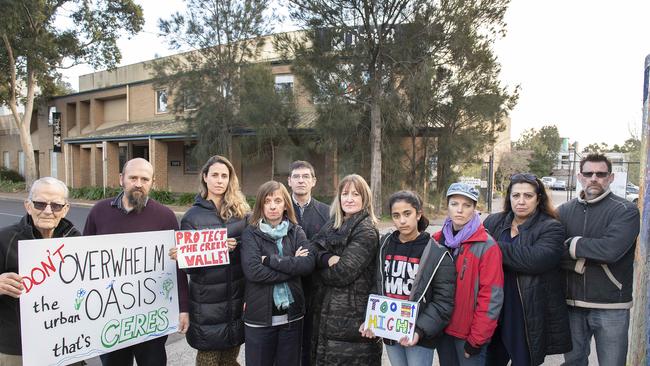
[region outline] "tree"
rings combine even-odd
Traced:
[[[94,67],[114,67],[122,58],[116,42],[121,34],[133,35],[139,32],[144,22],[142,8],[131,0],[98,0],[93,2],[76,0],[39,1],[4,0],[0,3],[3,17],[0,27],[0,35],[2,42],[0,49],[0,104],[10,107],[15,124],[19,131],[22,149],[25,153],[25,165],[26,185],[30,187],[37,175],[30,132],[30,127],[35,99],[39,94],[45,96],[51,95],[60,79],[59,69],[87,62]],[[58,27],[66,17],[71,26],[64,29]],[[24,105],[24,113],[20,115],[19,108]]]
[[[270,32],[270,25],[274,18],[264,15],[269,9],[269,0],[187,0],[187,8],[184,14],[177,12],[170,19],[158,21],[163,37],[169,44],[172,49],[189,51],[180,55],[168,57],[155,63],[156,83],[159,87],[167,87],[173,98],[172,108],[177,118],[186,122],[190,135],[195,135],[198,141],[193,153],[198,160],[204,160],[215,153],[231,155],[231,142],[233,130],[247,123],[239,117],[239,108],[241,89],[241,72],[250,62],[258,57],[265,42],[262,36]]]
[[[607,143],[603,142],[599,143],[592,143],[588,145],[583,148],[583,153],[600,153],[600,154],[612,151],[619,152],[620,148],[617,144],[614,149],[610,149]]]
[[[510,177],[514,174],[528,172],[530,171],[529,164],[532,155],[532,151],[514,150],[516,151],[504,152],[500,158],[500,163],[495,174],[495,178],[496,186],[499,191],[505,192],[510,181]]]
[[[562,142],[556,125],[544,126],[538,131],[534,128],[524,131],[519,139],[513,145],[516,150],[530,150],[532,153],[529,165],[530,172],[540,177],[545,176],[550,174],[557,160],[561,147]]]
[[[418,131],[418,126],[432,127],[434,109],[429,102],[419,106],[412,105],[406,113],[394,113],[408,86],[405,84],[416,79],[409,78],[417,73],[428,76],[429,83],[436,83],[435,75],[440,65],[449,65],[449,70],[460,67],[465,63],[476,63],[476,60],[460,57],[453,49],[468,49],[478,44],[489,45],[493,36],[501,31],[507,0],[494,0],[478,3],[459,1],[434,2],[423,0],[382,0],[378,1],[358,0],[289,0],[293,6],[292,19],[307,29],[304,39],[294,42],[290,53],[296,58],[295,69],[301,76],[319,106],[320,117],[339,108],[353,112],[359,119],[346,125],[351,129],[365,129],[366,118],[370,139],[370,182],[375,208],[381,208],[383,151],[389,145],[382,142],[387,130],[393,131],[402,122],[399,117],[408,119],[413,127],[412,131]],[[337,144],[338,136],[334,136],[332,144]],[[421,67],[425,62],[431,69]],[[445,93],[432,94],[444,97]],[[436,105],[441,99],[434,99]]]
[[[244,68],[242,74],[242,91],[241,96],[240,115],[241,121],[247,121],[247,127],[255,131],[255,150],[257,157],[269,151],[271,158],[271,180],[275,179],[276,161],[276,151],[279,146],[287,146],[291,144],[290,135],[290,129],[295,128],[298,121],[298,117],[295,107],[292,90],[276,89],[270,65],[264,64],[255,64]]]

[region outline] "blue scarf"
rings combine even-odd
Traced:
[[[274,227],[266,223],[262,220],[259,224],[260,230],[275,240],[278,250],[280,256],[283,256],[283,248],[282,243],[283,239],[287,234],[289,226],[289,222],[286,220],[282,221],[281,223]],[[273,290],[273,298],[276,308],[283,310],[287,309],[294,300],[294,299],[286,281],[282,283],[275,284]]]
[[[474,234],[481,224],[480,219],[477,212],[462,228],[454,237],[453,230],[453,224],[451,218],[447,217],[443,225],[442,233],[444,235],[445,241],[444,245],[450,248],[455,249],[454,254],[459,246]]]

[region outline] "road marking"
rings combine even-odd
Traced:
[[[22,215],[17,215],[5,213],[0,213],[0,215],[3,215],[15,217],[22,217]]]

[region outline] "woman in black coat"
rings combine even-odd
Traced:
[[[300,276],[309,275],[314,269],[314,256],[308,251],[309,243],[303,230],[297,223],[291,199],[284,185],[275,181],[268,181],[259,188],[249,226],[245,230],[242,236],[242,266],[246,280],[246,306],[244,315],[246,342],[245,350],[246,364],[250,366],[270,366],[274,365],[299,366],[301,360],[302,326],[305,309],[305,300]]]
[[[186,212],[181,221],[181,230],[193,230],[227,228],[230,263],[226,265],[183,269],[189,275],[190,325],[186,335],[187,343],[197,350],[196,365],[238,365],[237,360],[240,346],[244,341],[244,327],[242,319],[245,281],[241,265],[239,244],[240,237],[246,225],[246,216],[250,209],[239,187],[238,178],[230,161],[224,157],[216,155],[208,160],[201,169],[200,192],[197,196],[194,205]],[[175,248],[170,253],[175,260]]]
[[[312,340],[312,365],[342,365],[351,366],[356,365],[371,366],[380,365],[382,350],[381,340],[364,338],[359,331],[359,325],[364,322],[366,307],[369,295],[374,285],[378,242],[377,220],[374,215],[370,189],[364,179],[360,175],[352,174],[342,179],[338,187],[337,194],[331,207],[331,219],[311,241],[317,251],[317,264],[320,269],[314,274],[315,288],[312,303],[314,318]]]
[[[564,353],[571,349],[571,339],[567,309],[559,264],[564,251],[565,230],[557,218],[557,214],[542,182],[534,174],[513,174],[507,190],[503,212],[490,215],[483,224],[498,242],[502,252],[504,272],[504,303],[497,328],[488,349],[488,365],[506,365],[510,359],[513,366],[539,365],[544,362],[545,355]]]

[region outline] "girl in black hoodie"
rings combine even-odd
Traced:
[[[377,294],[397,299],[419,302],[420,306],[413,340],[409,342],[406,336],[398,342],[383,340],[392,366],[411,366],[432,364],[436,340],[449,321],[453,308],[456,273],[452,258],[446,250],[441,246],[425,231],[429,223],[422,211],[422,201],[416,193],[409,191],[398,191],[389,198],[389,207],[393,222],[397,230],[384,236],[381,241],[377,266]],[[368,330],[362,325],[360,330],[365,337],[374,337],[372,331]]]

